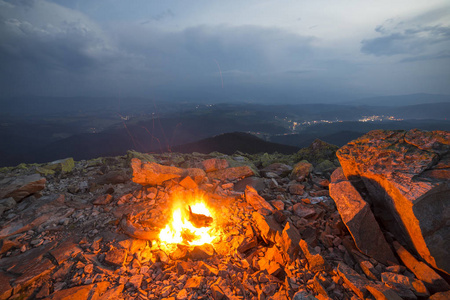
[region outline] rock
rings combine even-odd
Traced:
[[[59,264],[63,264],[62,263],[70,258],[75,256],[82,251],[78,246],[79,242],[78,238],[72,236],[68,236],[60,242],[60,244],[49,252],[56,261]]]
[[[71,158],[67,158],[54,161],[49,163],[44,166],[43,167],[43,168],[51,170],[58,172],[64,173],[68,173],[72,171],[75,165],[73,158],[69,157]]]
[[[148,243],[144,240],[140,239],[125,239],[127,240],[120,241],[119,244],[121,246],[125,249],[126,249],[131,253],[135,253],[144,250],[147,244]]]
[[[252,169],[248,166],[237,166],[239,167],[234,167],[221,170],[214,171],[207,173],[208,178],[217,179],[223,181],[232,181],[236,180],[255,175]]]
[[[197,289],[201,288],[202,285],[205,280],[205,278],[201,276],[198,276],[194,275],[187,280],[185,286],[184,284],[184,289],[192,288],[193,289]]]
[[[338,264],[337,270],[338,274],[360,299],[364,299],[368,296],[368,292],[366,287],[369,283],[369,281],[360,275],[358,273],[342,262]]]
[[[66,277],[69,273],[73,265],[73,263],[70,263],[66,261],[61,264],[58,265],[57,269],[50,277],[56,281],[62,281],[66,279]]]
[[[47,300],[56,300],[56,299],[60,300],[83,299],[99,299],[100,295],[102,295],[108,288],[110,285],[110,283],[106,281],[87,285],[73,287],[71,288],[58,291],[45,298]]]
[[[387,266],[386,269],[387,272],[397,273],[398,274],[402,273],[407,269],[404,266],[400,265],[394,265],[390,266]]]
[[[189,255],[191,259],[196,260],[201,260],[209,258],[213,256],[214,254],[214,249],[211,245],[207,244],[205,244],[200,246],[196,246],[190,251]]]
[[[341,181],[339,182],[330,184],[330,195],[335,202],[342,219],[351,234],[356,245],[360,251],[366,255],[370,256],[384,264],[398,263],[383,235],[380,228],[371,211],[368,203],[364,201],[358,192],[349,181]]]
[[[138,274],[131,276],[128,282],[128,283],[132,285],[136,288],[140,288],[141,286],[144,275]]]
[[[123,229],[124,233],[131,237],[144,240],[155,240],[158,238],[160,230],[146,230],[136,222],[134,223],[130,221],[128,217],[124,217],[120,222],[120,227]]]
[[[325,160],[334,161],[336,157],[335,153],[338,148],[337,146],[327,143],[316,138],[311,145],[306,148],[301,149],[298,153],[293,156],[296,161],[305,160],[315,165]]]
[[[20,211],[19,217],[4,225],[0,232],[0,238],[1,238],[33,229],[37,230],[47,226],[53,226],[69,216],[74,212],[74,208],[69,208],[64,204],[64,195],[49,195],[51,196],[46,196],[36,199],[33,197],[28,199],[25,204],[26,208]],[[20,207],[21,203],[17,206]]]
[[[366,289],[373,295],[376,300],[402,300],[402,299],[395,291],[383,284],[378,284],[373,283],[366,285]]]
[[[16,291],[26,287],[32,284],[39,279],[47,275],[52,272],[55,266],[50,260],[44,258],[44,259],[40,260],[36,259],[27,264],[23,266],[17,267],[17,266],[7,271],[18,274],[16,273],[22,274],[13,281],[15,286],[14,290]]]
[[[450,285],[438,274],[426,264],[417,260],[402,246],[398,242],[394,242],[393,245],[397,253],[401,260],[408,269],[413,272],[418,279],[423,281],[427,287],[431,292],[437,292],[450,290]]]
[[[419,281],[414,285],[419,288],[417,290],[413,285],[414,280],[406,276],[399,274],[387,272],[383,272],[381,275],[382,282],[390,286],[392,286],[398,291],[397,294],[404,298],[403,294],[412,298],[416,297],[410,293],[412,292],[416,295],[422,297],[428,297],[429,293],[425,286],[421,286]]]
[[[256,236],[251,236],[253,237],[245,237],[238,247],[237,248],[238,251],[242,253],[244,253],[249,250],[257,246],[258,244],[258,242]]]
[[[161,165],[153,162],[143,162],[136,158],[131,159],[131,164],[133,171],[133,182],[143,185],[161,185],[164,181],[172,179],[181,177],[184,171],[182,169],[175,167]]]
[[[125,249],[114,249],[109,251],[108,251],[105,257],[105,263],[106,263],[112,266],[119,267],[123,266],[127,256],[127,250]]]
[[[94,205],[106,205],[110,203],[113,199],[113,196],[109,194],[105,194],[107,195],[102,195],[96,198],[93,202]]]
[[[292,299],[293,300],[316,300],[318,299],[305,290],[300,290],[295,293]]]
[[[116,170],[118,171],[112,171],[108,172],[105,174],[100,176],[94,180],[94,183],[99,185],[114,184],[118,184],[127,182],[130,178],[129,177],[125,172],[121,170]]]
[[[19,202],[28,196],[36,193],[44,189],[46,183],[46,179],[37,174],[18,177],[6,178],[0,181],[0,199],[12,197],[17,202]]]
[[[433,294],[430,298],[429,296],[429,300],[446,300],[450,299],[450,291],[445,291],[447,292],[440,292]]]
[[[198,265],[198,267],[199,269],[204,271],[204,275],[207,276],[217,276],[219,272],[219,271],[217,268],[213,267],[202,261],[200,261]]]
[[[316,211],[312,208],[305,205],[301,203],[297,203],[292,206],[294,214],[302,218],[310,218],[316,215]]]
[[[366,276],[370,279],[377,281],[380,279],[380,274],[370,261],[361,261],[359,264],[359,265]]]
[[[267,202],[264,198],[260,196],[256,190],[252,187],[251,186],[247,186],[245,190],[245,198],[247,202],[248,203],[257,211],[263,208],[270,210],[272,212],[276,211],[275,210],[272,206],[272,205]]]
[[[305,186],[301,184],[294,183],[289,185],[289,193],[293,195],[303,195]]]
[[[286,214],[283,213],[283,211],[277,210],[273,213],[274,220],[275,219],[279,224],[283,224],[287,219],[288,218]]]
[[[261,233],[261,237],[268,243],[270,242],[272,243],[276,243],[276,238],[277,234],[281,234],[282,233],[282,229],[278,223],[276,222],[272,216],[264,216],[257,212],[254,212],[252,215],[253,220],[255,220],[257,227]]]
[[[21,244],[17,241],[14,239],[2,239],[0,242],[1,247],[0,248],[0,255],[4,254],[5,253],[14,248],[20,248],[21,246]]]
[[[343,171],[342,167],[339,167],[331,174],[330,181],[334,183],[337,183],[341,181],[347,181],[347,179],[344,174]]]
[[[131,150],[128,150],[127,153],[127,160],[131,162],[132,159],[135,158],[145,162],[155,162],[155,158],[150,154],[146,153],[142,153]]]
[[[330,270],[330,266],[326,260],[318,253],[312,248],[308,245],[306,241],[302,239],[301,241],[300,239],[299,245],[308,262],[309,266],[309,269],[313,272],[328,271]]]
[[[446,131],[436,131],[428,132],[414,129],[409,131],[392,131],[374,130],[355,140],[338,150],[337,155],[347,178],[357,177],[362,179],[374,202],[374,208],[386,214],[391,218],[384,218],[387,227],[394,230],[393,234],[407,243],[410,248],[416,250],[424,260],[434,267],[450,274],[450,227],[440,225],[450,221],[450,181],[439,176],[433,177],[433,170],[448,170],[440,160],[447,158],[450,152],[450,133]]]
[[[234,190],[238,192],[244,192],[246,188],[247,185],[252,187],[253,188],[259,193],[263,191],[265,187],[266,186],[263,178],[254,177],[252,176],[253,177],[248,177],[238,181],[234,186]]]
[[[210,172],[214,171],[221,170],[225,169],[229,167],[228,161],[224,159],[212,158],[210,159],[209,159],[202,161],[202,165],[204,169],[206,172]]]
[[[203,170],[199,168],[189,168],[185,170],[184,174],[185,176],[189,176],[191,178],[198,184],[202,183],[206,177],[206,172]]]
[[[325,297],[325,299],[329,299],[329,295],[326,289],[323,284],[322,280],[320,278],[320,273],[317,273],[314,277],[312,281],[313,281],[313,286],[315,291],[320,295]]]
[[[0,217],[3,213],[3,212],[12,208],[16,205],[16,202],[13,197],[7,197],[9,198],[1,199],[0,202]]]
[[[292,167],[288,165],[281,163],[273,163],[268,166],[262,169],[261,172],[262,175],[266,176],[265,174],[269,173],[273,173],[280,177],[285,177],[290,174],[291,170],[292,172]]]
[[[303,181],[303,180],[308,178],[310,174],[313,170],[313,165],[307,161],[303,160],[294,165],[293,169],[290,175],[291,180]]]
[[[300,248],[299,244],[301,239],[300,235],[298,231],[294,226],[289,223],[291,222],[287,222],[283,230],[281,235],[282,239],[282,248],[286,255],[290,261],[294,261],[297,257],[300,250]]]
[[[329,160],[324,160],[315,167],[314,170],[315,173],[332,173],[336,168],[336,166]]]
[[[180,290],[177,294],[176,299],[179,300],[184,300],[188,298],[188,291],[185,289]]]
[[[98,300],[104,300],[115,299],[119,299],[121,295],[125,285],[121,284],[120,285],[113,288],[107,290]]]
[[[198,187],[197,183],[189,176],[187,176],[178,184],[186,189],[196,190]]]
[[[224,294],[222,290],[217,284],[213,284],[211,287],[212,295],[213,299],[216,300],[220,300],[227,299],[226,295]]]
[[[0,299],[2,300],[7,299],[11,296],[13,291],[13,287],[10,285],[10,281],[14,278],[7,275],[7,274],[1,271],[0,272]]]

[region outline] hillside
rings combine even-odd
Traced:
[[[236,132],[231,133],[227,133],[208,138],[195,142],[172,147],[173,152],[188,153],[196,152],[203,153],[219,152],[230,155],[238,151],[251,154],[262,153],[272,153],[276,152],[284,154],[291,154],[296,152],[301,148],[297,147],[270,142],[267,142],[248,133]]]

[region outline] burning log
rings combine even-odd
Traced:
[[[153,230],[147,231],[143,228],[137,224],[134,224],[130,221],[128,216],[126,216],[121,220],[120,225],[122,229],[125,233],[126,234],[132,237],[145,240],[154,240],[158,239],[159,233],[159,229],[157,230]]]
[[[213,223],[213,218],[202,214],[197,214],[192,212],[191,206],[187,206],[189,207],[189,218],[188,220],[192,223],[194,227],[198,228],[207,227],[211,226],[212,221]]]

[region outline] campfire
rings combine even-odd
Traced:
[[[214,231],[214,219],[212,214],[213,210],[209,208],[206,202],[206,196],[202,193],[198,191],[194,193],[176,193],[172,198],[174,203],[172,216],[168,224],[160,231],[159,238],[162,243],[167,244],[201,245],[211,243],[215,238],[212,232]]]

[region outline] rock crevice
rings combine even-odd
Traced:
[[[390,217],[379,216],[386,221],[384,225],[398,235],[400,239],[432,266],[450,274],[450,263],[448,259],[450,246],[450,234],[448,226],[443,225],[450,221],[450,171],[446,157],[450,154],[450,133],[443,131],[424,132],[419,130],[401,131],[391,131],[375,130],[349,143],[336,152],[346,178],[361,178],[370,194],[374,207],[379,211],[388,211]]]

